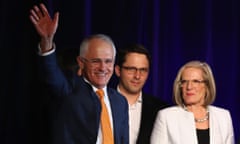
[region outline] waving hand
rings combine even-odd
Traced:
[[[30,11],[30,19],[39,35],[41,38],[40,46],[43,52],[46,51],[50,50],[52,48],[53,40],[55,34],[58,26],[59,14],[58,12],[55,13],[53,19],[51,18],[47,9],[44,4],[40,4],[40,6],[39,7],[35,5]]]

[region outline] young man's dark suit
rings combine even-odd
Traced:
[[[55,52],[47,56],[39,56],[40,69],[40,73],[49,86],[49,87],[56,97],[60,106],[58,112],[59,116],[56,120],[54,124],[53,141],[54,144],[96,144],[98,134],[101,108],[99,99],[92,88],[83,78],[76,75],[74,79],[71,82],[67,80],[58,66],[56,61],[56,57]],[[128,112],[128,104],[125,98],[114,90],[110,88],[107,89],[112,112],[114,132],[114,138],[115,144],[128,144],[129,142]]]
[[[150,138],[151,134],[154,124],[157,113],[159,110],[164,108],[170,105],[162,101],[157,98],[147,94],[143,93],[142,98],[142,108],[141,119],[140,128],[136,144],[150,144]]]

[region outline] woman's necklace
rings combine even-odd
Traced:
[[[209,113],[208,108],[206,114],[204,118],[198,119],[194,118],[195,120],[195,122],[200,123],[202,123],[208,120],[209,118]]]
[[[209,110],[207,108],[206,113],[206,114],[204,118],[199,118],[201,119],[194,118],[195,122],[198,123],[202,123],[208,120],[209,118]],[[188,110],[186,106],[185,105],[184,108],[187,112]]]

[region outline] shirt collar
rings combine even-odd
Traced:
[[[141,91],[139,96],[136,102],[135,101],[135,105],[137,103],[142,103],[142,91]],[[118,84],[117,89],[117,90],[120,94],[121,92]],[[123,95],[123,94],[122,93],[122,95]]]
[[[99,89],[93,85],[84,77],[84,81],[91,85],[92,87],[94,92],[95,92]],[[108,94],[107,93],[107,86],[106,86],[102,88],[104,92],[104,95]]]

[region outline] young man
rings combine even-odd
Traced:
[[[145,49],[142,45],[134,44],[119,50],[117,57],[115,69],[115,74],[119,77],[119,81],[117,89],[127,100],[129,105],[129,133],[130,135],[129,140],[130,144],[150,144],[150,138],[153,126],[157,112],[161,109],[168,106],[166,103],[152,96],[141,91],[148,77],[149,73],[151,58],[150,60],[150,55],[147,49]]]
[[[91,36],[84,39],[80,47],[80,54],[77,58],[78,65],[82,69],[75,75],[74,80],[69,81],[62,72],[57,64],[55,50],[55,46],[53,40],[58,25],[59,13],[55,14],[52,20],[48,12],[44,5],[40,3],[40,7],[34,6],[31,10],[30,20],[31,20],[41,38],[39,48],[39,59],[41,74],[56,98],[60,106],[58,110],[59,117],[55,120],[53,139],[54,144],[129,144],[128,111],[128,104],[125,98],[115,90],[107,87],[107,85],[113,73],[114,67],[114,63],[116,52],[115,47],[112,41],[108,36],[101,34]],[[98,94],[99,88],[102,94]],[[99,98],[103,93],[103,99]],[[107,128],[108,132],[105,132],[105,128]],[[109,124],[106,127],[105,124]]]

